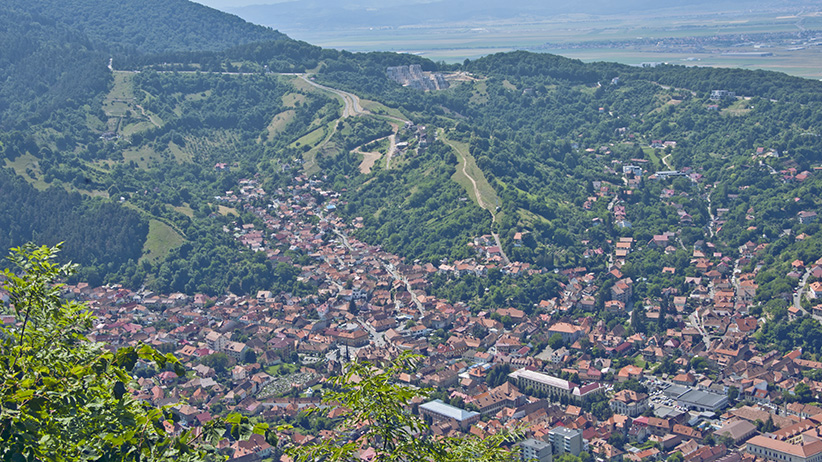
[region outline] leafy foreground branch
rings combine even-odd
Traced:
[[[243,440],[255,433],[265,435],[267,441],[277,446],[275,431],[282,432],[286,427],[271,428],[266,424],[252,422],[246,417],[235,413],[173,437],[166,428],[174,419],[170,406],[155,408],[134,398],[129,390],[136,385],[130,373],[139,361],[153,363],[159,368],[173,368],[179,376],[186,372],[174,355],[164,355],[147,345],[119,349],[115,352],[85,338],[95,319],[86,305],[60,298],[61,280],[75,271],[75,265],[55,262],[61,246],[39,247],[29,244],[12,250],[9,259],[14,270],[5,269],[2,275],[9,300],[0,306],[0,461],[195,461],[224,459],[215,446],[224,438]],[[489,437],[435,438],[423,420],[409,411],[412,399],[428,395],[425,391],[397,384],[393,379],[401,371],[413,367],[418,357],[404,354],[382,371],[367,363],[349,365],[346,373],[329,381],[336,390],[325,394],[324,403],[348,409],[341,424],[349,438],[342,441],[327,440],[313,447],[287,448],[291,456],[299,462],[360,460],[355,453],[372,448],[378,461],[513,461],[517,454],[502,447],[520,437],[519,431]]]
[[[196,430],[189,430],[176,437],[169,435],[164,424],[174,421],[169,407],[154,408],[133,398],[128,389],[133,381],[130,372],[139,360],[156,364],[158,368],[173,367],[180,376],[186,371],[172,354],[164,355],[147,345],[125,348],[113,352],[87,340],[84,334],[92,327],[93,317],[87,306],[60,298],[60,280],[75,271],[74,264],[58,265],[55,260],[60,247],[39,247],[29,244],[12,250],[9,259],[16,271],[4,270],[4,289],[9,293],[9,302],[0,304],[3,321],[0,331],[0,460],[23,461],[45,460],[96,461],[159,461],[168,460],[185,461],[202,460],[216,452],[215,445],[224,435],[228,427],[236,438],[250,435],[254,431],[267,434],[267,426],[252,427],[248,420],[238,415],[222,420],[217,419]]]
[[[374,461],[422,462],[435,461],[449,462],[466,461],[490,462],[518,460],[517,447],[510,451],[502,447],[521,438],[523,432],[519,429],[509,432],[502,432],[484,439],[471,435],[459,438],[439,437],[431,435],[429,427],[422,418],[410,412],[409,407],[415,398],[428,396],[428,391],[399,384],[395,380],[399,373],[413,369],[420,356],[404,353],[382,370],[369,363],[349,363],[344,374],[329,379],[331,387],[340,391],[325,391],[322,402],[329,407],[341,407],[346,410],[340,428],[347,438],[341,441],[326,440],[317,445],[293,449],[289,452],[297,462],[344,462],[361,461],[359,454],[365,451],[374,451]]]

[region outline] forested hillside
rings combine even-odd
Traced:
[[[3,173],[4,206],[4,249],[30,241],[46,244],[67,241],[63,257],[83,264],[79,278],[95,284],[118,281],[136,287],[147,283],[155,289],[215,293],[230,289],[238,293],[262,288],[289,287],[295,278],[287,266],[275,271],[276,263],[264,262],[254,265],[253,257],[230,238],[221,240],[223,221],[236,217],[236,210],[208,218],[212,206],[202,201],[235,184],[237,177],[227,172],[222,178],[212,173],[215,161],[236,163],[247,145],[253,148],[247,155],[261,156],[256,138],[281,108],[285,85],[279,86],[276,79],[257,79],[258,85],[207,77],[166,81],[161,74],[114,78],[108,67],[110,57],[136,57],[158,52],[196,51],[202,53],[264,40],[270,44],[292,42],[281,34],[190,2],[8,2],[0,5],[0,77],[5,82],[0,91],[0,152],[9,170]],[[310,104],[301,119],[309,123],[317,107]],[[169,162],[182,170],[169,182]],[[210,263],[189,268],[200,254]],[[216,91],[215,99],[193,97]],[[162,265],[166,258],[186,264]],[[119,128],[128,129],[128,139],[123,141]],[[191,95],[187,101],[174,101],[180,94]],[[199,148],[186,148],[186,138]],[[130,198],[126,207],[118,203]]]
[[[320,49],[185,2],[184,24],[192,24],[188,39],[165,32],[171,16],[161,8],[140,16],[146,4],[124,1],[115,14],[103,6],[87,15],[69,15],[70,4],[44,11],[41,3],[11,3],[5,6],[4,58],[7,86],[3,86],[3,152],[8,164],[34,182],[123,199],[149,219],[167,224],[168,247],[152,257],[106,273],[108,280],[153,284],[156,289],[194,290],[214,284],[246,291],[273,283],[210,266],[208,271],[189,267],[190,254],[175,249],[174,242],[187,242],[197,254],[213,252],[213,232],[255,219],[214,201],[244,178],[257,177],[268,188],[284,187],[296,171],[322,176],[348,203],[336,212],[348,219],[364,218],[359,236],[405,257],[430,262],[471,257],[474,251],[467,244],[479,235],[496,232],[509,258],[549,269],[575,267],[605,268],[616,238],[631,237],[642,244],[665,232],[675,233],[678,246],[687,247],[716,235],[723,252],[732,255],[748,240],[771,242],[787,229],[815,237],[814,228],[797,228],[797,213],[818,207],[814,194],[818,180],[811,172],[798,182],[785,179],[820,165],[819,83],[769,72],[664,66],[640,68],[608,63],[588,64],[556,56],[521,52],[500,54],[449,66],[406,55],[387,53],[356,54]],[[649,250],[630,255],[625,274],[649,279],[638,289],[654,291],[679,279],[688,266],[687,257]],[[422,70],[462,74],[447,91],[419,92],[387,79],[386,67],[420,63]],[[344,119],[334,95],[296,77],[275,73],[311,71],[316,82],[370,99],[371,115]],[[372,145],[388,153],[386,137],[391,134],[411,144],[408,153],[364,171],[356,148]],[[225,266],[254,261],[254,255],[228,238],[218,251]],[[463,161],[476,165],[488,200],[480,205],[459,166]],[[427,127],[433,145],[419,150],[414,131],[402,124]],[[144,35],[109,32],[109,26],[124,30],[124,22],[134,21]],[[631,183],[622,166],[636,164],[642,171],[642,180]],[[648,180],[649,174],[676,169],[676,179]],[[764,294],[785,289],[768,288],[784,277],[763,278]],[[679,269],[677,278],[658,274],[663,265]],[[736,96],[712,100],[711,90],[727,90]],[[118,53],[113,72],[105,69],[110,51]],[[214,41],[198,34],[204,30],[222,31]],[[459,156],[454,143],[467,147]],[[26,46],[12,46],[23,37]]]
[[[17,9],[5,4],[0,7],[0,80],[3,84],[0,88],[0,127],[6,130],[29,128],[33,124],[70,117],[63,111],[76,109],[106,90],[111,78],[106,69],[106,55],[99,46],[93,44],[79,31],[56,23],[28,10]]]
[[[157,1],[153,0],[110,1],[100,0],[69,0],[57,2],[45,0],[6,0],[1,9],[23,10],[42,21],[83,33],[89,40],[110,52],[125,53],[157,53],[177,51],[217,51],[248,43],[288,39],[283,34],[268,28],[251,24],[235,16],[228,15],[196,3],[184,0]]]
[[[0,171],[0,225],[0,247],[9,248],[27,242],[37,242],[46,245],[55,245],[60,242],[66,242],[66,258],[83,265],[82,271],[78,276],[92,284],[101,284],[107,273],[117,269],[121,262],[131,261],[135,262],[141,257],[142,247],[148,232],[148,223],[140,214],[107,201],[86,200],[78,193],[68,193],[63,189],[54,187],[42,192],[36,190],[21,178],[13,176],[5,171]]]

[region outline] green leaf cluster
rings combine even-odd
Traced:
[[[381,368],[367,362],[347,364],[345,373],[332,377],[329,381],[333,389],[323,394],[323,402],[330,405],[339,406],[346,410],[339,428],[351,436],[338,441],[326,440],[316,445],[289,449],[289,453],[297,462],[309,462],[319,460],[346,462],[358,460],[357,452],[373,447],[378,461],[428,462],[433,461],[452,462],[469,460],[480,462],[508,461],[516,458],[516,448],[509,450],[503,446],[514,442],[522,436],[522,431],[502,432],[484,439],[470,435],[460,438],[434,437],[428,432],[429,427],[421,417],[410,412],[412,400],[429,396],[429,391],[397,383],[398,374],[415,368],[421,357],[410,353],[403,353],[389,364]],[[366,431],[361,437],[357,431],[362,429]]]
[[[129,373],[140,360],[153,363],[160,367],[172,367],[181,375],[184,371],[179,361],[170,354],[164,355],[147,345],[123,348],[115,352],[89,341],[84,335],[92,326],[94,317],[86,305],[62,299],[59,280],[73,273],[74,264],[57,264],[56,259],[60,245],[38,247],[29,244],[12,250],[9,258],[16,271],[5,270],[3,288],[9,293],[9,301],[1,305],[4,323],[0,330],[0,459],[16,461],[68,460],[77,461],[202,460],[225,431],[218,419],[208,423],[200,434],[186,431],[175,437],[168,432],[167,425],[174,425],[170,407],[154,408],[135,399],[129,391],[135,384]]]

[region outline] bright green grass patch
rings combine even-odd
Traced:
[[[320,172],[320,168],[316,160],[318,155],[325,156],[337,156],[342,152],[342,148],[335,143],[328,142],[335,132],[335,129],[332,128],[326,138],[322,143],[306,152],[303,155],[304,164],[303,168],[305,173],[309,176],[316,174]]]
[[[154,262],[161,260],[173,249],[183,244],[185,240],[182,236],[175,231],[172,227],[158,220],[152,219],[149,223],[149,231],[146,242],[143,247],[143,255],[140,260],[146,260]]]
[[[218,212],[222,215],[226,216],[230,215],[239,216],[239,214],[236,210],[236,209],[220,205],[218,207]]]
[[[185,98],[188,101],[199,101],[207,98],[210,97],[213,92],[214,91],[210,89],[200,93],[195,93],[186,95]]]
[[[324,127],[319,127],[300,138],[296,141],[290,145],[290,147],[313,146],[317,145],[324,138],[326,134]]]
[[[121,129],[121,133],[123,136],[130,137],[131,135],[151,129],[155,127],[155,125],[147,121],[140,121],[142,122],[132,123],[127,125]]]
[[[528,210],[527,210],[518,207],[517,211],[518,221],[526,227],[531,228],[546,222],[550,222],[550,220],[542,216]]]
[[[268,141],[272,141],[280,133],[293,121],[296,116],[296,111],[290,109],[276,114],[267,128],[268,134]]]
[[[172,154],[178,163],[186,163],[192,161],[191,154],[183,149],[179,146],[173,142],[169,142],[168,146],[169,150]]]
[[[111,90],[107,96],[107,99],[111,100],[118,99],[134,99],[133,84],[133,78],[134,74],[130,72],[118,71],[113,72],[114,84]]]
[[[187,204],[184,203],[183,205],[179,206],[172,206],[173,209],[179,213],[180,213],[189,217],[189,218],[193,218],[194,214],[194,210]]]
[[[470,99],[470,103],[479,105],[487,103],[489,99],[487,91],[487,81],[481,81],[476,83],[474,91]]]
[[[391,108],[384,105],[378,102],[364,99],[360,99],[360,103],[363,108],[368,111],[375,115],[386,115],[402,119],[407,121],[407,118],[402,112],[395,108]]]
[[[652,163],[655,169],[659,170],[663,164],[660,159],[656,154],[656,149],[648,147],[643,147],[642,149]]]
[[[291,374],[296,372],[300,369],[298,365],[282,363],[280,364],[268,366],[264,369],[266,373],[273,377],[283,376]]]
[[[721,114],[733,116],[740,116],[748,114],[751,110],[750,101],[744,99],[740,99],[728,107],[721,110]]]
[[[304,103],[306,99],[305,95],[297,93],[290,93],[283,96],[282,99],[283,105],[286,107],[293,108],[300,104]],[[302,81],[301,79],[298,80]]]
[[[16,174],[24,179],[37,189],[41,191],[47,189],[49,185],[42,179],[42,173],[39,167],[39,161],[34,155],[27,153],[12,160],[6,159],[5,164],[7,168],[12,168]],[[27,171],[32,172],[34,176],[30,176]]]
[[[123,154],[124,162],[127,163],[133,162],[141,168],[148,168],[151,163],[162,161],[162,156],[148,146],[143,146],[138,148],[130,148],[124,151]]]
[[[128,112],[131,111],[131,104],[121,101],[108,101],[103,103],[103,109],[107,116],[112,117],[125,117]]]
[[[477,204],[495,214],[499,199],[496,193],[487,180],[483,173],[476,164],[475,159],[470,155],[467,143],[450,140],[442,136],[443,141],[453,148],[458,157],[458,165],[452,179],[465,188],[472,200]],[[476,185],[476,191],[480,194],[478,198],[473,184],[468,176],[472,177]]]

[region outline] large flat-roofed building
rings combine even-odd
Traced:
[[[552,446],[548,443],[537,439],[529,438],[520,443],[520,458],[521,462],[552,462]]]
[[[716,412],[728,406],[728,397],[720,394],[701,390],[692,389],[676,398],[680,405],[692,410]]]
[[[433,421],[452,420],[457,421],[461,429],[465,430],[472,424],[480,420],[481,413],[468,411],[446,404],[438,399],[419,406],[420,415],[425,416],[430,416]]]
[[[783,462],[822,462],[822,440],[816,440],[801,444],[793,444],[761,435],[757,435],[747,441],[746,452],[760,459]]]
[[[691,410],[716,412],[728,406],[728,397],[722,394],[696,389],[688,386],[678,385],[672,385],[663,390],[663,394],[667,397],[676,400],[678,404]]]
[[[605,389],[600,383],[595,382],[580,386],[572,382],[542,373],[525,369],[520,369],[507,376],[515,381],[520,390],[524,390],[528,388],[550,395],[567,396],[574,400],[584,400],[594,395],[603,393]]]
[[[571,396],[576,385],[572,382],[542,373],[525,369],[520,369],[509,374],[509,378],[514,379],[521,390],[530,387],[536,390],[551,394],[557,394]]]

